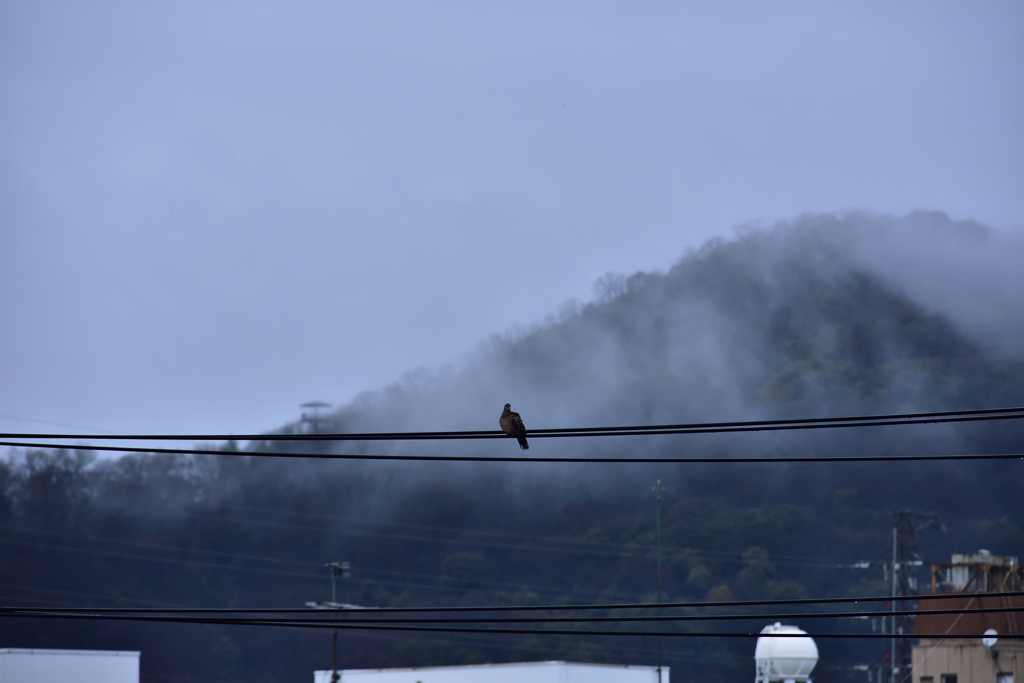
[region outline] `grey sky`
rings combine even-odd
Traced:
[[[338,402],[396,379],[403,371],[454,361],[486,335],[539,321],[569,298],[588,298],[592,283],[606,272],[666,268],[688,248],[749,221],[772,221],[808,211],[864,210],[893,213],[932,208],[1006,229],[1020,229],[1024,217],[1024,3],[279,3],[0,3],[0,429],[23,430],[45,426],[11,419],[10,415],[118,430],[259,431],[295,417],[297,403],[316,398]]]

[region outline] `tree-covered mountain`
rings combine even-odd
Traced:
[[[292,606],[330,597],[326,561],[352,561],[355,576],[343,586],[348,601],[375,606],[594,603],[655,600],[655,480],[663,481],[664,597],[674,600],[879,594],[881,571],[850,568],[855,561],[885,559],[894,509],[939,513],[947,531],[923,530],[918,544],[928,560],[981,547],[1024,555],[1022,461],[917,463],[639,465],[445,464],[287,460],[252,456],[270,450],[519,454],[513,441],[473,442],[242,443],[222,445],[226,455],[210,457],[143,455],[101,460],[84,450],[13,452],[0,468],[0,590],[6,604]],[[453,367],[412,372],[388,388],[365,393],[326,418],[320,429],[339,432],[494,429],[505,401],[521,412],[528,428],[666,423],[1024,406],[1023,240],[942,214],[922,213],[899,219],[858,214],[811,216],[710,243],[686,255],[666,272],[602,277],[590,303],[571,303],[541,325],[488,339]],[[244,627],[89,624],[0,619],[0,646],[141,649],[144,680],[303,681],[330,662],[325,634]],[[530,455],[717,455],[1024,452],[1024,426],[1008,422],[771,433],[534,440]],[[355,634],[343,638],[346,667],[418,665],[552,658],[652,664],[654,639],[522,636]],[[666,638],[665,657],[675,676],[747,681],[752,673],[752,642]],[[869,642],[826,641],[816,680],[862,680],[848,667],[871,659],[879,648]],[[870,628],[866,622],[800,624],[833,632]],[[278,431],[301,431],[300,421]]]

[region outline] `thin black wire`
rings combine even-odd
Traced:
[[[535,611],[562,611],[636,609],[653,609],[659,606],[652,603],[621,603],[617,604],[573,605],[482,606],[412,607],[390,607],[386,608],[360,607],[345,609],[348,614],[364,613],[381,614],[393,613]],[[872,597],[822,598],[806,598],[704,602],[673,602],[661,603],[660,607],[667,609],[702,608],[723,608],[791,605],[854,604],[864,602],[889,602],[893,600],[892,596]],[[99,612],[190,613],[306,613],[310,608],[190,608],[63,608],[63,611]],[[1004,591],[1006,592],[925,594],[916,596],[897,596],[897,599],[962,599],[969,596],[974,597],[1008,598],[1024,596],[1024,591]],[[325,613],[329,610],[317,609],[318,613]],[[0,608],[2,610],[27,608]],[[879,615],[892,614],[887,611]]]
[[[499,617],[452,617],[381,619],[345,617],[346,610],[316,609],[303,610],[305,614],[316,614],[321,618],[313,619],[295,617],[287,619],[263,617],[262,621],[279,621],[291,623],[306,622],[320,624],[327,622],[341,624],[550,624],[635,623],[774,620],[860,618],[867,617],[953,615],[1024,612],[1024,606],[980,608],[959,608],[924,610],[858,611],[836,612],[741,614],[581,617]],[[0,614],[36,614],[57,615],[68,614],[123,615],[139,614],[154,615],[173,613],[175,610],[153,609],[140,610],[109,608],[93,609],[49,607],[2,607]],[[233,614],[244,613],[240,610],[220,614]],[[269,613],[273,610],[260,611],[256,613]],[[229,616],[224,618],[241,619]]]
[[[560,428],[530,430],[529,436],[537,438],[596,436],[622,436],[788,430],[960,422],[995,420],[1024,418],[1024,406],[977,410],[951,411],[774,420],[674,424],[670,425],[642,425],[606,427]],[[54,439],[232,441],[317,441],[436,440],[509,438],[504,433],[494,430],[471,431],[395,432],[342,434],[338,433],[233,435],[229,434],[154,434],[128,435],[29,433],[0,433],[1,439]]]
[[[332,621],[308,621],[222,618],[95,614],[66,614],[22,611],[0,613],[0,618],[28,618],[88,620],[104,620],[190,624],[241,625],[252,626],[319,629],[383,631],[430,632],[508,635],[542,635],[638,637],[657,636],[659,632],[579,630],[557,629],[473,628],[445,626],[428,626],[369,624],[350,624]],[[773,633],[772,637],[792,637],[872,639],[911,638],[948,638],[950,634],[912,634],[897,635],[882,633],[812,633],[807,632],[799,634]],[[765,634],[758,632],[696,632],[662,631],[661,635],[668,637],[759,637]],[[1024,639],[1024,633],[999,635],[1003,639]],[[956,638],[982,638],[984,634],[956,634]]]
[[[441,526],[403,523],[390,520],[379,520],[293,512],[276,508],[254,507],[222,503],[218,506],[254,513],[282,514],[345,524],[343,533],[384,538],[421,541],[425,539],[483,547],[526,549],[539,552],[559,552],[611,557],[620,557],[646,553],[655,550],[656,545],[603,541],[599,543],[577,539]],[[851,568],[854,559],[841,562],[823,557],[772,555],[774,564],[801,565],[836,569]],[[380,527],[393,527],[445,534],[453,533],[468,534],[472,538],[452,538],[445,536],[431,536],[402,534],[373,530],[351,528],[353,524]],[[714,550],[706,548],[690,548],[704,557],[732,563],[741,562],[741,552]],[[214,519],[249,524],[284,526],[291,528],[313,528],[320,532],[324,527],[299,524],[281,523],[226,517],[203,515],[207,519]],[[361,571],[398,574],[392,570],[364,567]],[[681,551],[683,547],[663,545],[663,551]],[[415,574],[422,577],[438,578],[437,575]],[[510,539],[507,543],[489,538]],[[74,537],[85,537],[78,534],[67,534]],[[400,575],[413,575],[402,571]]]
[[[291,453],[251,451],[228,451],[212,449],[177,449],[146,447],[114,446],[73,446],[51,443],[0,441],[0,446],[31,448],[130,453],[151,453],[181,455],[203,455],[300,459],[389,461],[484,462],[584,463],[758,463],[799,462],[871,462],[989,460],[1001,460],[1024,459],[1024,453],[972,454],[882,455],[817,457],[811,456],[678,457],[589,457],[501,456],[466,455],[465,456],[306,453]]]
[[[381,623],[392,624],[404,624],[493,623],[497,624],[512,623],[528,624],[569,623],[579,624],[600,623],[645,623],[719,621],[784,620],[811,618],[848,618],[894,616],[906,616],[1024,612],[1024,606],[987,608],[922,610],[869,611],[762,614],[741,614],[634,616],[588,617],[551,617],[529,618],[524,617],[478,618],[465,617],[382,619],[354,619],[344,616],[344,610],[338,610],[332,623],[367,624]]]

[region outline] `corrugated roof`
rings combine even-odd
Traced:
[[[1019,635],[1024,633],[1024,613],[1003,612],[1001,613],[920,615],[915,618],[913,634],[945,634],[951,637],[982,634],[989,628],[995,629],[1001,635]],[[929,599],[927,594],[918,597],[918,609],[922,611],[944,609],[970,609],[1016,607],[1024,610],[1024,596],[1000,597],[992,596],[980,593],[965,594],[960,598]]]

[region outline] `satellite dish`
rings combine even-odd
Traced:
[[[998,633],[994,628],[989,628],[984,632],[982,640],[983,644],[988,648],[992,648],[997,642],[998,638]]]

